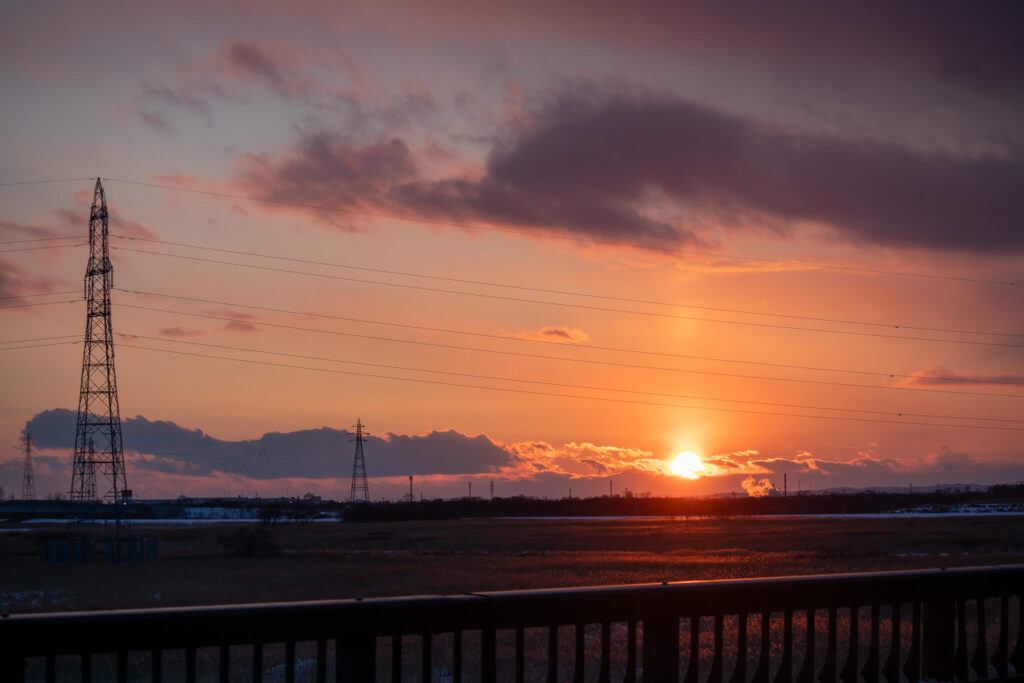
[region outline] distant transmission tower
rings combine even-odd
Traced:
[[[131,495],[127,487],[115,372],[110,291],[113,285],[113,269],[109,257],[107,204],[101,181],[97,178],[90,215],[89,236],[90,253],[85,276],[85,293],[87,312],[79,403],[78,407],[70,500],[74,502],[87,502],[97,500],[97,471],[106,478],[108,486],[102,495],[102,501],[118,504]]]
[[[34,472],[32,462],[32,439],[30,434],[26,433],[23,438],[25,456],[24,465],[24,469],[21,498],[24,500],[34,500],[36,496],[34,480]]]
[[[363,449],[364,437],[370,435],[363,431],[363,426],[361,420],[357,420],[355,441],[356,445],[351,483],[349,503],[362,502],[369,502],[369,497],[364,456]]]

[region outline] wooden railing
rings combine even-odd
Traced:
[[[1021,624],[1024,565],[1000,567],[692,582],[435,596],[6,616],[0,619],[0,681],[69,680],[155,681],[183,680],[322,681],[683,681],[694,683],[912,682],[922,680],[1024,680],[1024,641]]]

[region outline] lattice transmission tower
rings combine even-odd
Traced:
[[[132,495],[127,487],[115,371],[110,292],[113,285],[113,269],[109,256],[108,233],[108,212],[105,194],[101,181],[97,178],[90,215],[89,236],[89,256],[84,283],[87,313],[71,487],[69,497],[72,502],[100,501],[119,504]],[[97,497],[97,472],[105,479],[101,496]]]
[[[356,445],[353,467],[349,500],[350,503],[361,502],[369,502],[369,497],[364,456],[363,445],[366,437],[369,433],[365,432],[361,420],[357,420],[355,441]]]
[[[34,500],[36,496],[34,478],[34,471],[32,461],[32,439],[30,433],[25,433],[22,442],[24,446],[24,467],[21,498],[24,500]]]

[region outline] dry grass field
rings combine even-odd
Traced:
[[[136,525],[133,533],[158,539],[160,556],[157,562],[109,565],[97,546],[91,565],[43,564],[39,542],[48,534],[67,533],[63,526],[0,533],[0,608],[10,613],[201,604],[279,601],[419,594],[445,594],[503,589],[575,586],[797,574],[1016,563],[1024,562],[1024,517],[967,516],[958,518],[854,519],[777,518],[598,520],[467,520],[350,524],[214,525],[178,527]],[[257,555],[246,557],[244,541],[254,541]]]

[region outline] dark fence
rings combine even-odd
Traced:
[[[653,584],[556,590],[514,591],[459,595],[11,616],[0,619],[0,681],[47,680],[323,681],[679,681],[690,683],[784,683],[945,680],[1024,680],[1024,645],[1021,624],[1024,565],[1001,567]]]

